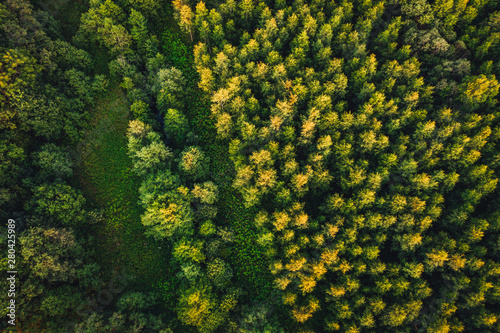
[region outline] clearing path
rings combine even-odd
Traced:
[[[116,87],[97,100],[94,108],[89,111],[91,119],[78,148],[79,160],[77,171],[83,189],[88,199],[104,210],[104,220],[95,229],[97,259],[105,276],[110,274],[115,269],[125,269],[127,273],[135,276],[134,289],[148,290],[165,278],[166,272],[167,250],[162,248],[162,242],[154,240],[143,235],[145,228],[141,223],[140,217],[143,211],[138,202],[138,190],[142,181],[131,172],[132,162],[127,153],[127,140],[126,135],[129,119],[129,104],[124,93],[120,88]]]

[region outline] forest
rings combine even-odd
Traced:
[[[500,332],[500,84],[500,0],[5,0],[0,3],[0,217],[2,222],[0,263],[4,273],[16,267],[15,322],[9,324],[9,280],[2,279],[1,332],[102,333],[223,333]],[[15,246],[8,241],[15,235]]]

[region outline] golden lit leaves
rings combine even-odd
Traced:
[[[291,282],[291,280],[285,276],[280,276],[282,277],[278,277],[275,281],[276,285],[277,288],[281,290],[285,290],[287,287]]]
[[[416,247],[422,244],[422,237],[420,233],[408,233],[410,234],[405,234],[398,237],[399,241],[400,241],[401,249],[404,251],[414,251]]]
[[[283,296],[283,303],[286,305],[294,305],[296,301],[297,297],[297,295],[293,293],[289,292],[286,292]]]
[[[270,128],[275,132],[279,132],[280,129],[282,124],[283,124],[284,120],[281,116],[271,116],[270,119]]]
[[[329,248],[326,248],[322,251],[321,256],[321,260],[327,265],[331,265],[337,261],[338,259],[338,250]]]
[[[283,234],[281,238],[284,243],[292,241],[294,239],[295,233],[293,230],[288,229],[283,231]]]
[[[300,249],[298,245],[293,244],[288,246],[284,249],[285,255],[288,259],[289,258],[295,255]]]
[[[293,316],[295,320],[299,323],[303,323],[305,322],[312,317],[313,313],[320,309],[319,302],[319,301],[313,298],[311,299],[310,299],[307,306],[296,306],[292,311]]]
[[[326,293],[334,298],[339,298],[343,296],[346,292],[344,287],[342,286],[337,286],[331,285],[329,289],[327,289]]]
[[[321,234],[317,234],[312,238],[315,244],[316,249],[317,248],[321,248],[324,245],[325,241],[323,234],[319,233]]]
[[[185,323],[189,325],[200,326],[204,320],[214,306],[210,296],[209,291],[202,289],[191,288],[186,292],[182,295],[179,301],[179,310],[178,314],[179,318]]]
[[[312,273],[316,280],[320,280],[327,271],[327,269],[324,264],[323,262],[313,262],[310,266]]]
[[[294,112],[294,108],[292,103],[287,100],[282,101],[278,100],[276,104],[276,107],[277,115],[283,118],[284,120],[285,121],[289,119],[293,116]]]
[[[217,116],[217,120],[215,126],[216,126],[217,134],[222,138],[227,138],[231,135],[233,126],[232,119],[231,115],[227,113],[223,112],[225,113],[219,113]]]
[[[314,276],[301,274],[299,277],[300,280],[299,287],[303,295],[304,295],[313,291],[313,290],[316,285],[316,281]]]
[[[324,231],[326,236],[332,239],[336,237],[335,236],[338,232],[339,231],[339,227],[330,223],[326,223],[324,227]]]
[[[285,266],[288,271],[295,272],[300,270],[303,268],[307,261],[305,258],[299,258],[297,259],[293,259]]]
[[[253,152],[250,156],[250,161],[259,168],[263,168],[265,167],[272,166],[274,162],[273,161],[270,151],[269,151],[265,149],[261,149],[261,150]]]
[[[454,255],[451,255],[448,261],[448,266],[455,271],[458,271],[464,267],[467,261],[467,259],[463,256],[465,255],[456,254],[452,254]]]
[[[416,214],[421,213],[424,211],[426,204],[426,202],[425,201],[420,199],[417,197],[409,197],[408,200],[408,208],[409,208],[411,212]]]
[[[212,71],[207,67],[203,67],[201,66],[197,68],[197,70],[200,76],[200,80],[198,84],[201,89],[206,92],[212,92],[215,80]]]
[[[271,273],[274,275],[279,274],[283,269],[283,265],[281,261],[275,261],[271,263],[269,268],[270,268]]]
[[[280,211],[282,212],[275,212],[273,215],[273,226],[274,224],[276,231],[280,231],[286,228],[291,220],[290,216],[284,211]]]
[[[420,173],[422,174],[418,174],[413,177],[412,177],[411,181],[414,187],[418,190],[428,190],[436,188],[439,184],[430,176],[425,173]]]
[[[265,224],[269,222],[269,218],[267,212],[263,211],[259,211],[255,217],[255,221],[254,219],[255,224],[258,228],[262,228]]]
[[[276,184],[276,170],[274,169],[267,169],[265,170],[259,170],[258,172],[258,176],[256,181],[256,185],[263,189],[265,191],[266,191],[271,188]]]
[[[477,106],[478,104],[486,102],[489,99],[491,99],[497,95],[499,91],[500,85],[496,79],[494,75],[484,76],[486,75],[482,74],[477,76],[468,77],[466,81],[463,85],[463,98],[465,102],[472,106]]]
[[[232,95],[231,95],[229,90],[225,88],[220,88],[213,94],[212,99],[212,104],[213,102],[212,109],[213,113],[217,113],[223,111],[225,104],[231,99]]]
[[[309,189],[308,184],[310,180],[313,173],[312,167],[308,165],[305,172],[299,173],[293,175],[291,180],[292,188],[299,196],[303,195],[307,194],[306,193]]]
[[[351,270],[352,266],[344,259],[345,260],[342,260],[338,267],[339,270],[344,274],[350,270]]]
[[[477,242],[481,240],[484,235],[484,231],[480,227],[476,226],[472,226],[467,233],[467,238],[472,242]]]
[[[253,168],[252,166],[248,165],[241,167],[237,169],[237,172],[233,185],[236,188],[242,188],[248,185],[254,173]]]
[[[287,176],[294,174],[297,170],[299,165],[298,164],[295,159],[290,159],[285,162],[283,169],[283,173],[286,177]]]
[[[299,228],[304,229],[308,227],[308,222],[309,218],[307,214],[303,212],[301,212],[301,213],[294,217],[294,225],[298,227]]]
[[[432,270],[439,267],[442,267],[447,260],[448,262],[448,254],[446,251],[433,249],[431,252],[426,254],[427,258],[426,261],[426,265]]]

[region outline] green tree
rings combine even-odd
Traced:
[[[496,79],[494,75],[488,76],[482,74],[478,76],[469,76],[461,86],[462,94],[462,98],[465,103],[474,109],[476,109],[480,104],[485,103],[491,104],[493,102],[493,98],[497,95],[500,88],[500,85]]]
[[[73,164],[67,151],[55,145],[55,144],[50,143],[42,146],[41,150],[34,153],[34,164],[41,168],[41,178],[47,178],[54,175],[57,179],[67,178],[73,174],[72,168]]]
[[[25,261],[30,263],[31,270],[31,274],[49,283],[56,282],[73,282],[78,278],[79,270],[83,269],[83,247],[77,241],[72,231],[65,229],[60,229],[50,228],[46,229],[38,228],[31,228],[19,238],[22,246],[21,255]]]
[[[21,93],[21,89],[32,86],[34,84],[36,76],[40,69],[34,58],[24,55],[21,51],[12,49],[1,53],[0,72],[0,104],[1,108],[0,115],[0,124],[1,128],[15,128],[16,126],[13,118],[14,118],[16,114],[15,109],[9,106],[13,98],[17,95]]]
[[[233,272],[229,264],[219,258],[215,258],[207,264],[207,275],[208,277],[216,287],[222,290],[227,286],[233,276]]]
[[[183,175],[187,176],[189,179],[194,181],[199,179],[203,179],[208,174],[209,168],[209,158],[205,154],[200,148],[195,146],[191,146],[186,148],[182,151],[179,163],[179,169]]]
[[[218,188],[213,182],[209,181],[207,182],[202,183],[204,184],[195,184],[194,187],[191,192],[193,195],[195,200],[196,200],[203,204],[214,204],[217,200],[218,192]]]
[[[189,195],[188,189],[181,186],[178,177],[173,175],[167,170],[149,174],[143,183],[140,189],[141,202],[145,206],[146,210],[141,219],[143,224],[148,227],[147,233],[155,237],[165,238],[180,235],[188,235],[193,233],[193,213],[190,205],[191,201]]]
[[[178,317],[184,324],[200,327],[208,318],[216,305],[215,302],[214,297],[210,288],[201,286],[195,286],[183,291],[180,297],[178,307]]]
[[[145,18],[142,14],[134,9],[132,9],[129,18],[129,23],[131,27],[130,33],[132,38],[137,44],[138,49],[144,52],[145,50],[145,44],[147,40],[148,36],[147,20]]]
[[[142,175],[158,170],[166,168],[169,161],[173,156],[171,149],[165,146],[165,145],[161,140],[159,134],[151,130],[151,128],[138,120],[130,121],[128,133],[128,139],[129,155],[131,156],[133,163],[133,169],[137,174]]]
[[[180,111],[176,109],[168,109],[164,117],[164,126],[167,137],[173,140],[174,144],[178,146],[182,146],[185,141],[187,135],[189,131],[189,124],[187,119],[185,115]]]
[[[58,183],[40,185],[33,189],[33,198],[24,206],[28,209],[47,220],[43,223],[50,224],[69,226],[78,226],[87,220],[87,213],[84,208],[85,204],[85,199],[78,191],[67,185]]]

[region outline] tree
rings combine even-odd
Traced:
[[[169,201],[157,201],[148,206],[141,218],[143,224],[149,228],[146,233],[155,237],[166,238],[174,235],[192,232],[192,213],[187,200],[174,192],[174,194],[170,195]]]
[[[128,141],[129,155],[131,156],[133,163],[133,169],[137,174],[142,175],[158,170],[163,169],[168,166],[168,161],[174,156],[170,148],[165,146],[161,140],[159,134],[151,130],[151,128],[138,120],[134,120],[129,123],[128,135]]]
[[[150,116],[150,110],[148,104],[147,104],[143,101],[138,100],[140,101],[135,101],[132,103],[130,108],[132,113],[134,116],[134,118],[144,123],[145,121],[146,123]]]
[[[430,270],[432,270],[436,268],[444,266],[444,263],[449,260],[447,251],[433,249],[431,252],[426,254],[427,258],[426,263]]]
[[[198,285],[182,291],[177,308],[179,320],[188,325],[196,326],[198,327],[202,325],[204,321],[208,318],[216,305],[214,301],[214,297],[210,288]]]
[[[86,221],[87,214],[84,208],[85,204],[85,199],[78,191],[67,185],[58,183],[44,184],[33,189],[33,198],[27,203],[25,207],[45,219],[47,224],[52,224],[56,226],[64,225],[65,226],[77,226]]]
[[[189,126],[188,121],[185,115],[181,111],[174,109],[168,109],[164,117],[164,126],[166,134],[168,138],[172,139],[177,146],[181,146],[185,141],[186,135],[189,130]]]
[[[137,43],[138,49],[144,52],[145,48],[145,44],[148,37],[147,21],[142,14],[134,9],[132,9],[129,19],[129,23],[132,27],[130,31],[132,39]]]
[[[189,193],[187,188],[180,186],[180,182],[178,177],[173,175],[168,171],[158,171],[149,175],[143,183],[140,189],[140,195],[142,204],[146,207],[145,213],[141,216],[141,220],[144,225],[148,227],[147,233],[155,237],[168,238],[180,235],[188,235],[193,233],[193,213],[190,205],[191,201],[189,197]]]
[[[160,9],[161,2],[157,0],[126,0],[126,2],[130,4],[133,8],[141,13],[150,17],[154,17],[158,14],[158,10]]]
[[[473,76],[467,77],[464,81],[461,86],[462,96],[462,100],[473,109],[476,109],[480,104],[488,102],[488,103],[492,103],[492,99],[497,95],[500,88],[500,85],[496,79],[494,75],[487,76],[482,74],[478,76]]]
[[[393,327],[401,326],[405,321],[407,316],[408,311],[402,306],[398,305],[393,305],[386,310],[383,319],[384,324]]]
[[[18,190],[14,186],[21,182],[21,178],[26,170],[25,168],[27,157],[24,149],[9,141],[4,139],[0,139],[0,206],[12,201],[15,197]]]
[[[0,128],[15,128],[16,126],[13,120],[16,113],[9,105],[14,96],[20,94],[21,89],[32,86],[34,84],[37,73],[42,69],[36,64],[35,59],[29,56],[27,56],[18,50],[11,50],[13,49],[1,53],[1,57],[2,59],[0,63],[0,104],[1,108],[0,115]]]
[[[191,191],[194,197],[194,199],[198,201],[203,204],[213,204],[216,202],[218,194],[218,190],[216,185],[213,182],[210,181],[206,182],[202,183],[204,184],[195,184],[193,189]]]
[[[92,68],[92,59],[89,53],[83,50],[77,48],[69,43],[65,41],[59,40],[54,40],[54,60],[57,64],[59,68],[66,70],[73,68],[82,71],[88,70]]]
[[[62,229],[50,228],[46,229],[40,228],[31,228],[21,235],[20,242],[22,246],[21,255],[26,262],[29,263],[30,273],[35,277],[49,284],[65,282],[70,283],[81,277],[87,276],[95,271],[95,265],[89,264],[91,266],[86,267],[83,260],[84,256],[84,249],[77,241],[73,232],[67,229]]]
[[[121,25],[125,16],[121,8],[115,4],[111,0],[107,0],[103,3],[100,1],[92,1],[90,10],[83,14],[81,20],[81,24],[75,38],[81,41],[85,41],[88,39],[95,41],[106,47],[114,54],[124,54],[131,51],[130,47],[131,37],[125,28]]]
[[[249,0],[244,0],[239,4],[240,10],[240,15],[245,18],[245,21],[248,28],[249,26],[249,18],[251,18],[254,7],[253,1]]]
[[[209,262],[207,268],[207,275],[212,282],[213,282],[216,287],[222,290],[228,285],[233,275],[233,272],[229,264],[219,258],[215,258],[215,259]]]
[[[67,178],[73,174],[72,168],[73,164],[68,153],[61,148],[52,143],[47,144],[43,145],[40,151],[34,153],[34,164],[41,168],[41,176],[43,180],[51,176],[55,176],[55,178],[60,179]]]
[[[179,169],[181,172],[183,174],[193,181],[199,179],[203,179],[207,174],[209,170],[209,160],[204,153],[200,148],[195,146],[191,146],[184,149],[181,154],[179,165]]]
[[[184,77],[181,71],[174,67],[158,70],[157,74],[154,77],[152,84],[152,89],[157,95],[157,101],[159,109],[164,114],[169,108],[177,108],[179,109],[183,106],[177,96],[182,93],[182,88],[186,82]]]
[[[190,34],[191,41],[193,41],[193,29],[194,23],[193,25],[194,14],[190,7],[186,5],[183,5],[180,9],[179,17],[180,15],[179,25]]]

